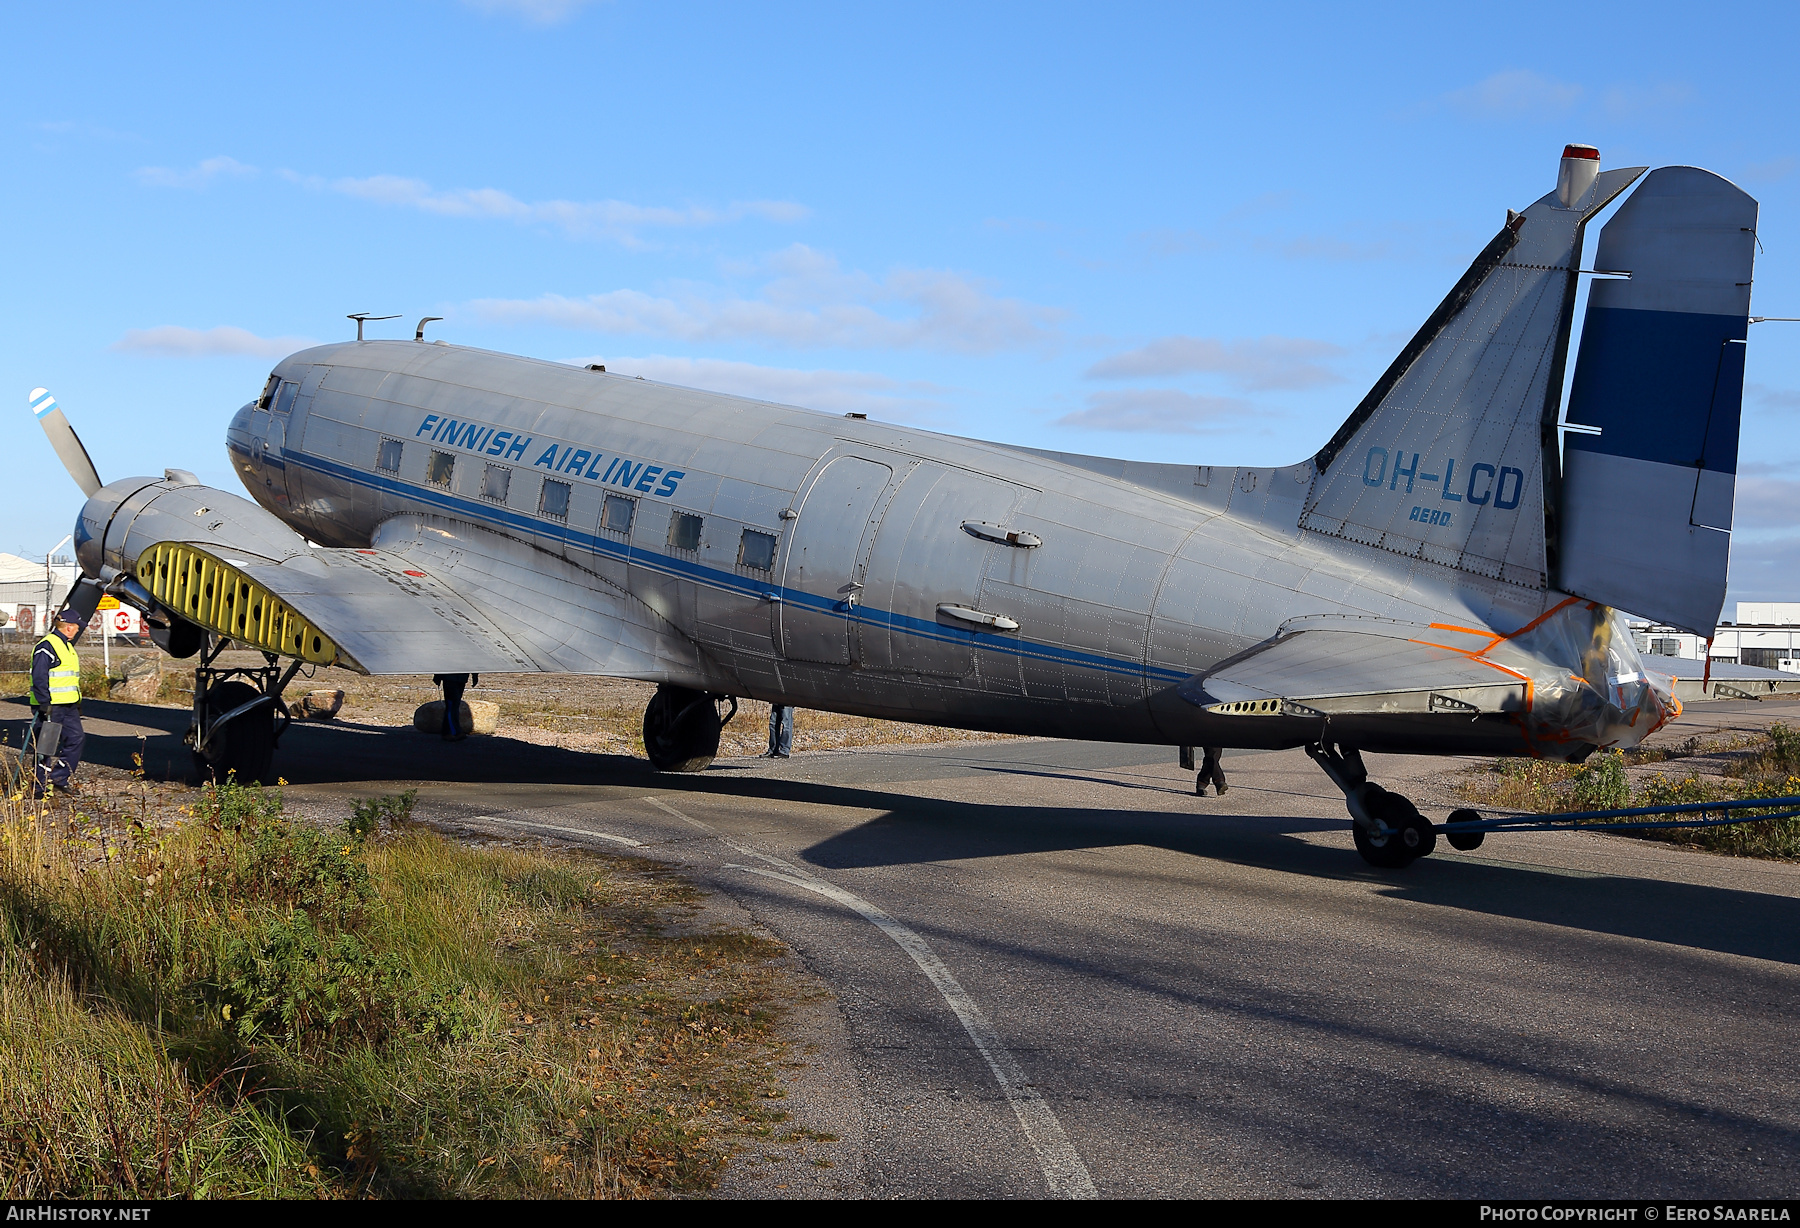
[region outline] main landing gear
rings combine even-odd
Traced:
[[[737,712],[736,698],[661,683],[646,709],[643,720],[643,740],[647,756],[656,770],[670,772],[702,772],[717,756],[722,728]],[[729,702],[729,710],[721,716],[718,706],[721,699]]]
[[[194,715],[184,740],[192,750],[196,770],[202,780],[248,784],[267,783],[271,778],[272,757],[280,735],[291,721],[280,695],[303,663],[296,658],[284,673],[275,654],[264,653],[265,666],[218,668],[214,663],[229,641],[212,636],[195,670]]]
[[[1354,821],[1353,836],[1358,853],[1370,864],[1379,868],[1400,868],[1435,851],[1438,832],[1409,799],[1370,781],[1358,749],[1314,742],[1305,751],[1345,793],[1347,807]],[[1446,832],[1446,840],[1459,851],[1470,851],[1482,844],[1483,832]],[[1451,824],[1480,818],[1475,811],[1459,810],[1448,816]]]

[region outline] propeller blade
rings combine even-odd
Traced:
[[[30,404],[60,460],[85,495],[91,497],[104,486],[84,446],[53,396],[44,388],[36,388],[29,395]]]

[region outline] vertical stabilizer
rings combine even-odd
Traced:
[[[1596,267],[1630,273],[1629,280],[1597,281],[1592,285],[1566,419],[1599,433],[1569,433],[1565,441],[1563,510],[1557,586],[1568,592],[1702,635],[1712,635],[1725,595],[1758,204],[1724,178],[1694,167],[1668,167],[1652,172],[1601,231]]]
[[[1300,523],[1301,528],[1530,588],[1547,587],[1545,457],[1554,458],[1555,422],[1570,329],[1583,225],[1642,173],[1642,168],[1597,173],[1598,153],[1590,146],[1568,146],[1557,188],[1508,221],[1315,460],[1316,474]]]

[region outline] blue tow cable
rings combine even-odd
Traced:
[[[1627,830],[1697,828],[1785,819],[1800,817],[1800,796],[1775,798],[1745,799],[1611,810],[1566,813],[1549,820],[1536,815],[1438,824],[1437,829],[1444,832],[1463,832],[1555,830]],[[1642,817],[1736,811],[1737,810],[1775,810],[1780,812],[1709,819],[1634,821],[1615,821]]]

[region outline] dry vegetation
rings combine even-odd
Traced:
[[[466,694],[466,699],[499,703],[501,735],[570,750],[642,756],[641,725],[654,685],[625,679],[540,675],[490,675]],[[337,720],[360,725],[408,727],[418,706],[442,697],[428,676],[367,677],[343,669],[322,669],[300,677],[286,691],[290,699],[310,689],[343,689],[347,698]],[[898,743],[992,740],[1007,736],[801,709],[796,712],[794,748],[798,752]],[[724,729],[720,757],[733,758],[760,754],[766,749],[769,705],[753,700],[741,700],[737,716]],[[118,685],[134,661],[155,661],[161,656],[136,650],[114,652],[111,678],[88,658],[94,654],[84,647],[84,695],[114,701],[128,698]],[[187,707],[192,702],[191,662],[174,662],[162,657],[159,684],[152,691],[151,703]],[[0,650],[0,693],[23,694],[29,677],[21,672],[9,672],[15,664]],[[252,654],[226,653],[230,663],[260,663]],[[16,670],[25,670],[28,658],[19,649]]]
[[[1532,813],[1560,813],[1731,800],[1800,796],[1800,733],[1777,721],[1761,733],[1723,733],[1640,747],[1631,751],[1597,753],[1581,766],[1522,759],[1500,759],[1467,775],[1463,781],[1463,797],[1481,807]],[[1800,819],[1777,819],[1705,828],[1650,830],[1629,834],[1727,853],[1794,860],[1800,858]]]
[[[285,815],[279,791],[229,787],[192,792],[137,779],[60,802],[32,803],[14,795],[0,807],[0,1197],[453,1196],[651,1196],[710,1188],[737,1138],[770,1135],[783,1117],[770,1069],[781,1050],[772,1028],[792,987],[777,944],[749,933],[695,929],[693,889],[652,863],[527,847],[459,844],[409,822],[407,796],[362,803],[333,831]]]

